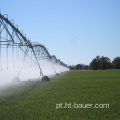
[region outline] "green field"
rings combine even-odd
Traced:
[[[9,86],[7,89],[2,89],[0,93],[0,120],[120,120],[120,70],[106,70],[102,71],[71,71],[58,77],[51,78],[51,81],[42,83],[43,82],[22,82],[18,85]],[[103,105],[105,104],[109,104],[109,108]],[[93,107],[97,104],[99,108],[95,108]],[[92,104],[90,108],[86,108],[90,106],[87,104]],[[84,108],[79,106],[84,105]]]

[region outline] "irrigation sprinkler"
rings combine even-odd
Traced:
[[[29,59],[29,61],[32,61],[32,65],[34,62],[34,66],[37,66],[37,68],[39,71],[39,76],[42,77],[42,81],[50,81],[49,77],[46,74],[45,76],[41,67],[40,60],[47,59],[51,61],[54,61],[54,63],[60,65],[58,66],[62,66],[67,67],[67,66],[53,55],[54,56],[51,56],[47,49],[43,44],[37,43],[33,43],[28,39],[27,39],[25,34],[19,30],[18,25],[14,25],[14,20],[11,20],[11,22],[8,18],[8,14],[6,18],[5,16],[7,15],[2,15],[0,12],[0,68],[1,72],[3,69],[9,69],[11,66],[9,62],[10,62],[10,58],[12,58],[12,68],[21,70],[21,67],[23,70],[23,61],[27,61]],[[18,77],[13,78],[13,81],[20,81],[19,74],[21,73],[19,72],[17,76]],[[59,74],[56,70],[53,64],[54,71],[58,77]],[[24,66],[26,70],[26,66],[27,62],[26,62]],[[3,66],[3,61],[6,62]],[[4,54],[6,54],[6,57],[4,57]],[[6,68],[5,66],[6,64]]]

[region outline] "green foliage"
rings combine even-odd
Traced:
[[[115,57],[112,63],[113,68],[116,69],[120,69],[120,57],[116,57],[116,59]]]
[[[110,59],[107,57],[102,57],[104,56],[100,57],[98,55],[95,59],[94,58],[90,64],[90,68],[94,70],[96,70],[100,69],[98,70],[103,69],[101,70],[107,69],[111,69],[112,66],[111,63]]]
[[[120,70],[109,70],[101,71],[103,70],[99,71],[72,71],[60,76],[60,77],[53,78],[52,77],[50,82],[28,82],[22,83],[19,85],[12,86],[6,89],[1,90],[0,95],[0,120],[119,120],[120,118],[120,84]],[[79,109],[71,108],[56,109],[56,104],[63,103],[64,105],[65,101],[67,103],[72,103],[95,104],[109,104],[110,108],[106,109],[106,108],[101,109],[101,108],[96,109],[92,108],[87,109],[83,108]]]
[[[81,64],[77,64],[76,67],[79,71],[82,67],[82,65]]]

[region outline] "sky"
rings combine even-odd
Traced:
[[[23,30],[23,33],[27,35],[25,36],[33,42],[38,42],[46,46],[51,55],[55,55],[59,59],[65,63],[69,65],[73,65],[82,63],[89,65],[93,58],[97,56],[102,56],[109,57],[112,61],[115,57],[120,56],[120,0],[0,0],[0,9],[2,14],[8,14],[8,20],[14,20],[14,24],[17,25],[20,30]]]

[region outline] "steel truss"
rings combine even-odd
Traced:
[[[19,27],[14,25],[14,21],[12,20],[13,21],[8,20],[8,16],[6,15],[2,15],[0,12],[0,55],[1,69],[2,72],[2,57],[1,55],[3,51],[2,50],[4,47],[6,50],[6,59],[8,59],[9,49],[12,49],[12,55],[13,61],[14,63],[14,58],[17,57],[18,61],[20,57],[25,58],[23,59],[28,58],[36,64],[39,68],[40,72],[40,76],[44,76],[43,75],[40,65],[39,60],[44,59],[48,59],[60,64],[61,65],[67,67],[67,66],[53,55],[54,56],[51,56],[45,46],[39,43],[32,43],[29,39],[25,38],[27,37],[23,34],[24,33],[17,28]],[[8,63],[8,60],[7,61]]]

